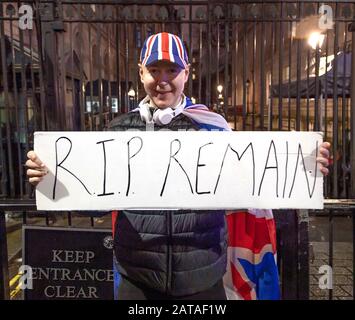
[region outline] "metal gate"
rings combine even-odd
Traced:
[[[137,68],[140,50],[146,37],[154,32],[167,31],[179,34],[188,48],[191,66],[186,92],[192,99],[205,104],[225,117],[234,130],[286,130],[323,131],[325,140],[332,142],[333,162],[330,175],[325,180],[325,197],[329,200],[325,212],[298,212],[285,219],[280,212],[279,226],[296,232],[290,241],[279,241],[285,247],[283,267],[284,297],[295,298],[309,298],[311,278],[301,279],[300,273],[304,271],[309,275],[309,240],[310,217],[325,216],[329,221],[329,266],[333,260],[333,214],[353,218],[355,190],[351,183],[355,176],[354,137],[355,114],[354,61],[351,57],[355,46],[352,40],[355,29],[355,5],[350,1],[177,1],[129,1],[56,1],[11,1],[0,4],[0,198],[3,211],[16,211],[14,204],[24,203],[25,199],[33,199],[33,190],[26,181],[25,168],[26,152],[33,148],[33,132],[40,130],[102,130],[108,122],[116,116],[132,109],[144,95]],[[285,254],[291,248],[297,251],[294,260]],[[287,295],[287,284],[290,280],[294,285]],[[352,275],[352,290],[349,294],[354,297],[354,278]],[[326,294],[332,299],[333,290],[329,289]],[[295,261],[300,267],[291,266]],[[298,279],[292,278],[296,271]]]

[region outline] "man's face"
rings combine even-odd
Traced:
[[[140,69],[140,76],[146,92],[158,108],[163,109],[170,107],[174,107],[178,102],[183,92],[185,83],[188,79],[189,71],[188,66],[185,70],[172,62],[161,60],[147,66],[139,65]]]

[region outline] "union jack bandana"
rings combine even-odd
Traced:
[[[184,45],[182,40],[176,35],[165,32],[161,32],[150,36],[145,41],[141,51],[140,59],[142,66],[147,66],[157,61],[166,60],[175,63],[181,67],[181,68],[185,69],[188,64],[188,60],[187,51]]]

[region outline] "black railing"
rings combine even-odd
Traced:
[[[278,262],[282,299],[302,300],[307,299],[318,299],[325,298],[330,299],[339,298],[354,299],[355,295],[354,275],[355,204],[355,200],[344,200],[340,201],[326,200],[324,210],[301,210],[275,210],[274,214],[277,228],[277,242]],[[9,299],[10,295],[9,280],[9,259],[7,247],[5,212],[17,212],[21,214],[23,225],[28,224],[30,213],[42,214],[44,225],[49,225],[49,219],[48,212],[37,212],[34,201],[25,200],[21,201],[15,200],[13,201],[0,201],[0,299]],[[334,230],[334,220],[339,218],[346,219],[345,223],[349,226],[345,241],[335,241]],[[322,273],[321,266],[325,266],[333,272],[329,275],[333,280],[333,287],[330,282],[325,290],[320,287]],[[310,221],[316,217],[326,218],[328,222],[327,226],[318,226]],[[67,217],[67,227],[72,227],[71,218],[72,212],[63,213],[58,213]],[[334,252],[339,243],[348,247],[347,252]],[[325,235],[328,239],[322,239],[312,235],[312,228],[316,228],[318,233]],[[91,226],[95,227],[92,216],[88,218]],[[340,231],[346,234],[346,229]],[[324,252],[324,246],[329,248]]]
[[[319,25],[324,19],[321,1],[222,1],[169,1],[169,5],[162,1],[133,1],[128,4],[124,1],[28,1],[33,10],[33,29],[19,29],[19,2],[0,3],[0,198],[27,198],[31,191],[26,181],[24,164],[27,151],[33,147],[33,132],[41,130],[101,130],[114,117],[133,108],[145,94],[139,79],[137,65],[143,41],[149,34],[165,30],[178,34],[182,37],[189,51],[191,66],[186,92],[190,96],[225,116],[234,130],[282,130],[323,131],[325,140],[331,141],[334,161],[331,173],[325,184],[325,197],[330,198],[352,198],[350,182],[355,173],[354,157],[355,141],[351,138],[354,134],[355,108],[349,108],[355,95],[354,64],[351,56],[355,46],[351,35],[354,31],[355,4],[345,1],[327,1],[330,26]],[[312,43],[311,28],[321,33]]]

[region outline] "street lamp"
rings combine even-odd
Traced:
[[[131,87],[127,94],[128,94],[129,97],[133,99],[135,96],[135,90]]]
[[[128,92],[127,91],[128,101],[129,110],[131,110],[132,107],[133,109],[135,96],[136,95],[135,91],[132,86],[131,86]]]
[[[325,38],[325,35],[319,32],[313,32],[309,34],[308,41],[307,41],[310,46],[314,49],[316,49],[317,45],[320,49],[321,48]]]
[[[218,86],[217,84],[217,90],[219,94],[218,93],[217,102],[217,112],[219,112],[220,106],[221,104],[222,106],[223,98],[222,92],[223,90],[223,85],[219,84]]]

